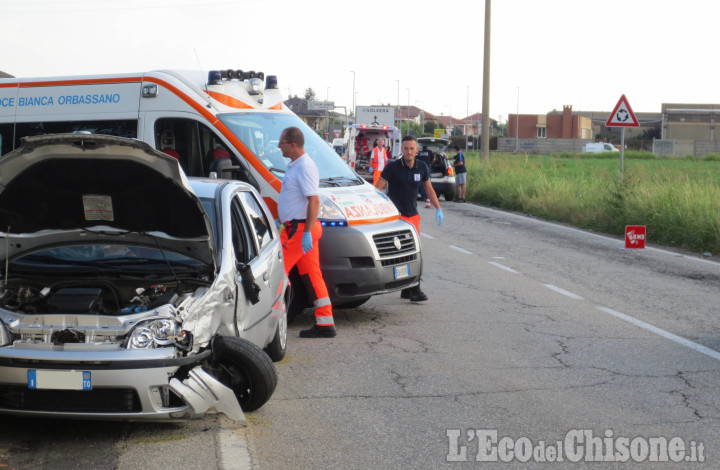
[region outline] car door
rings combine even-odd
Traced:
[[[238,247],[235,251],[239,266],[246,265],[250,271],[245,276],[246,280],[251,277],[254,281],[258,302],[253,304],[247,294],[247,287],[243,285],[243,274],[239,271],[235,277],[238,284],[238,292],[246,292],[244,300],[237,303],[237,317],[239,330],[261,337],[267,334],[275,325],[270,319],[272,307],[281,293],[284,270],[282,263],[281,249],[279,241],[272,231],[270,223],[273,223],[252,191],[239,191],[233,197],[232,204],[233,244]]]

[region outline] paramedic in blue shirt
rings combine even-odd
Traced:
[[[438,199],[430,180],[430,169],[424,161],[415,158],[418,152],[418,145],[415,136],[405,136],[402,140],[402,157],[388,163],[374,187],[382,191],[388,185],[387,195],[397,208],[400,213],[401,219],[405,220],[414,225],[419,235],[420,231],[419,226],[420,216],[417,210],[417,196],[420,186],[424,188],[431,203],[436,209],[436,219],[438,226],[442,225],[444,218]],[[422,292],[419,285],[402,291],[401,297],[408,298],[412,301],[423,301],[428,299],[427,295]]]

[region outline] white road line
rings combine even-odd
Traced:
[[[489,262],[489,264],[493,265],[499,268],[512,273],[519,273],[519,272],[511,268],[496,262]]]
[[[421,233],[421,237],[422,236],[429,239],[435,239],[435,237],[431,235],[425,233]]]
[[[578,300],[585,300],[580,296],[551,284],[542,284],[547,288],[565,296]]]
[[[217,439],[216,443],[219,455],[219,460],[218,465],[221,470],[250,470],[252,467],[252,460],[247,445],[247,433],[246,428],[222,425],[217,434]]]
[[[687,347],[710,357],[720,360],[720,352],[708,348],[699,344],[676,335],[632,317],[603,306],[596,306],[597,309],[629,323],[640,327],[665,338]]]
[[[452,249],[453,249],[462,253],[472,255],[473,253],[469,251],[463,249],[459,247],[452,245],[448,246]]]

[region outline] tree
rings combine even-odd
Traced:
[[[307,88],[305,91],[304,95],[304,99],[307,101],[315,101],[316,99],[316,95],[313,89],[311,88]]]

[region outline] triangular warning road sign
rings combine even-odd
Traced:
[[[623,94],[612,112],[605,125],[608,127],[639,127],[639,123],[634,114],[625,95]]]

